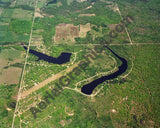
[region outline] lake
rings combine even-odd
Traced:
[[[109,75],[103,76],[95,80],[94,80],[91,82],[85,85],[83,85],[82,89],[81,87],[81,92],[82,92],[88,95],[92,94],[93,90],[100,84],[106,81],[106,80],[110,80],[116,78],[122,74],[127,70],[128,65],[126,59],[123,58],[117,55],[114,51],[109,48],[110,47],[104,46],[111,51],[115,56],[121,60],[122,64],[119,66],[117,71]]]
[[[49,62],[49,63],[58,64],[60,65],[66,63],[70,61],[70,56],[71,58],[72,53],[62,52],[59,57],[55,58],[56,57],[49,56],[40,52],[38,52],[34,50],[30,49],[29,52],[30,53],[38,57],[37,61],[42,60]],[[23,46],[25,50],[26,49],[27,51],[27,47]]]

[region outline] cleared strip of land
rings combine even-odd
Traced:
[[[66,74],[70,72],[76,67],[78,67],[79,62],[62,71],[54,75],[43,81],[35,86],[34,86],[26,91],[25,90],[22,94],[21,92],[21,99],[25,99],[24,98],[37,90],[38,90],[43,87],[49,83],[58,79],[62,77],[63,75],[64,77],[64,72]]]

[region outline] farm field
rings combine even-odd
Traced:
[[[160,4],[159,0],[127,0],[123,1],[107,0],[0,0],[0,128],[96,128],[156,128],[160,127],[159,109],[160,71],[160,60],[159,56],[160,52],[159,17],[160,12],[159,8]]]
[[[21,74],[21,72],[23,65],[23,61],[24,53],[13,49],[4,49],[6,50],[2,50],[0,55],[1,69],[0,67],[1,72],[0,79],[1,82],[0,83],[2,84],[6,83],[4,84],[17,84],[19,83],[19,79]]]

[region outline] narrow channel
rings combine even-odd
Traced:
[[[94,80],[91,82],[85,85],[83,85],[82,89],[81,87],[81,92],[83,92],[83,93],[88,95],[92,94],[93,90],[100,84],[106,81],[106,80],[110,80],[116,78],[122,74],[127,70],[128,65],[126,59],[123,58],[117,55],[114,51],[109,48],[110,47],[104,46],[111,51],[117,58],[121,60],[122,64],[119,66],[117,71],[109,75],[105,76],[103,76],[95,80]]]

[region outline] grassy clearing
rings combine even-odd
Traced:
[[[17,0],[16,2],[16,6],[22,7],[23,9],[30,10],[34,10],[35,2],[36,1],[30,0]]]
[[[18,51],[19,50],[9,49],[5,49],[1,51],[0,56],[1,65],[0,68],[0,82],[1,80],[0,84],[18,84],[19,82],[19,80],[21,73],[22,68],[14,66],[15,67],[9,67],[12,65],[18,63],[22,63],[23,61],[22,56],[23,58],[22,52]],[[4,68],[7,66],[9,68]]]
[[[20,34],[30,34],[31,29],[32,21],[28,20],[24,20],[12,19],[9,25],[9,30],[10,30],[14,32]]]
[[[18,51],[13,49],[5,49],[5,51],[4,49],[0,55],[0,58],[7,59],[13,59],[11,60],[15,59],[20,58],[20,54],[22,54]]]
[[[7,18],[11,18],[13,13],[14,9],[3,9],[2,14],[1,12],[1,17]]]
[[[33,12],[31,11],[24,10],[20,8],[16,9],[15,8],[12,16],[12,18],[16,18],[22,20],[32,20],[32,18]]]
[[[2,73],[4,74],[0,75],[0,84],[18,84],[19,82],[19,81],[21,74],[22,68],[13,67],[9,67],[11,68],[5,69],[4,68]]]

